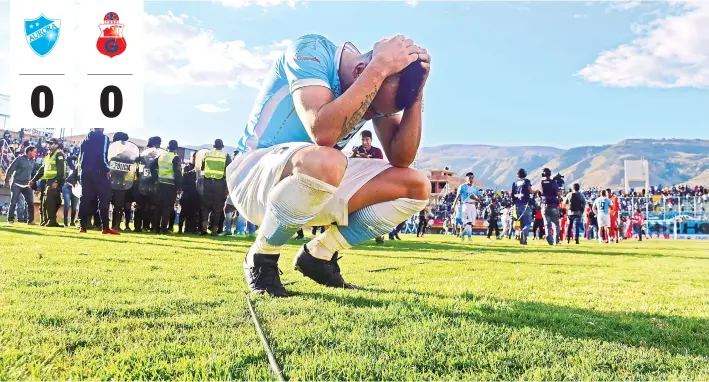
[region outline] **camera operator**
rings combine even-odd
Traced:
[[[368,130],[363,130],[361,134],[361,139],[362,145],[354,147],[351,158],[367,158],[384,159],[382,150],[376,147],[372,146],[372,132]]]
[[[362,145],[354,147],[351,158],[380,159],[384,159],[382,150],[376,147],[372,146],[372,132],[368,130],[363,130],[361,133],[361,139]],[[377,244],[384,244],[384,235],[375,238]]]
[[[551,170],[548,168],[544,168],[542,174],[543,178],[541,182],[541,186],[543,199],[543,204],[544,218],[546,229],[546,238],[549,245],[553,245],[558,244],[560,235],[559,214],[559,202],[562,195],[560,187],[555,180],[551,179]],[[554,226],[554,230],[552,232],[552,226]]]

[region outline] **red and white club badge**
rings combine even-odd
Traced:
[[[117,14],[113,12],[109,12],[105,16],[102,24],[99,25],[101,32],[96,45],[97,48],[100,53],[112,58],[121,54],[126,50],[127,44],[123,36],[123,30],[126,26],[118,22],[119,18]]]

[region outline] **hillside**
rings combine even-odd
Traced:
[[[600,146],[583,146],[566,150],[540,146],[518,147],[504,147],[484,145],[450,145],[422,148],[418,158],[418,167],[425,169],[438,169],[448,166],[460,175],[472,170],[476,175],[476,179],[488,187],[508,187],[516,178],[516,171],[520,168],[525,168],[533,182],[539,182],[542,168],[549,167],[554,173],[561,172],[567,183],[580,182],[584,187],[597,186],[622,186],[624,181],[624,160],[646,158],[649,162],[651,184],[706,184],[709,180],[709,140],[672,139],[668,140],[636,139],[628,139],[612,145]]]

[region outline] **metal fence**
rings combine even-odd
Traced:
[[[701,196],[672,196],[656,195],[645,197],[618,197],[621,208],[621,216],[628,216],[638,210],[643,211],[647,220],[672,220],[674,219],[682,221],[705,221],[709,220],[709,195],[706,194]]]

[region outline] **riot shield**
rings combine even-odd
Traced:
[[[203,195],[204,189],[204,176],[202,169],[202,164],[206,153],[210,151],[207,149],[202,149],[197,152],[195,159],[195,163],[194,163],[196,175],[196,184],[199,195]]]
[[[112,188],[115,190],[127,190],[132,187],[135,178],[136,166],[136,162],[139,156],[139,150],[137,146],[130,142],[118,141],[112,143],[109,147],[108,154]]]
[[[145,195],[149,195],[153,193],[157,190],[157,181],[153,181],[150,168],[153,162],[157,160],[159,156],[166,152],[162,149],[157,148],[149,148],[144,150],[139,157],[138,174],[138,189],[140,194]]]
[[[80,183],[78,183],[70,188],[72,188],[72,193],[75,197],[80,198],[81,198],[82,194],[82,188]]]

